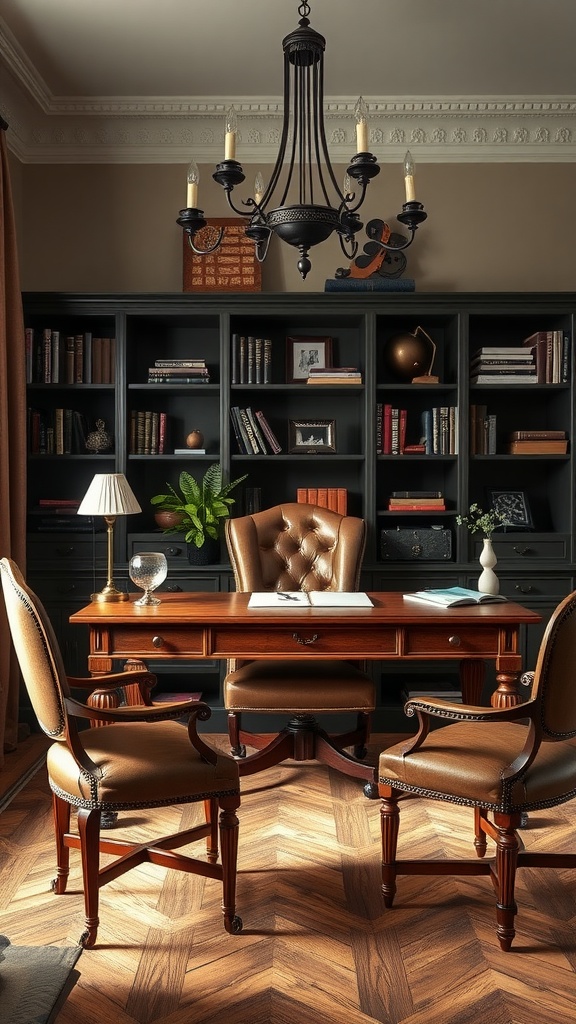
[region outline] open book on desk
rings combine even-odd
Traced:
[[[373,607],[373,603],[365,592],[307,591],[274,591],[272,592],[252,592],[248,602],[248,608],[283,608],[292,609],[300,607]]]
[[[468,605],[506,602],[506,597],[499,595],[492,595],[461,587],[453,587],[441,589],[428,589],[404,595],[405,600],[415,600],[437,605],[448,608]]]

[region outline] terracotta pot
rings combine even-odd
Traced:
[[[182,521],[183,517],[181,513],[169,511],[160,511],[154,514],[154,518],[157,525],[162,529],[168,529],[179,525]]]

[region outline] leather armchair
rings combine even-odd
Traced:
[[[16,564],[5,557],[0,560],[0,575],[12,640],[39,725],[53,742],[47,753],[48,777],[52,795],[58,873],[51,886],[57,894],[65,893],[69,871],[69,849],[81,850],[87,928],[79,940],[84,947],[93,947],[97,937],[99,888],[144,861],[221,880],[223,892],[222,907],[226,931],[240,932],[242,920],[234,914],[238,834],[239,774],[235,760],[212,749],[198,735],[195,722],[209,718],[211,708],[195,700],[153,707],[148,694],[155,677],[144,671],[124,672],[83,679],[66,677],[59,647],[48,617],[39,599],[27,586]],[[100,835],[102,813],[176,805],[202,801],[205,822],[168,837],[153,838],[149,844],[116,837],[108,839]],[[72,697],[71,684],[75,690],[113,690],[127,683],[127,675],[131,683],[139,685],[145,706],[110,709],[90,707]],[[175,853],[175,849],[206,838],[206,861]],[[108,727],[78,729],[77,720],[90,720]],[[71,807],[77,808],[78,833],[70,831]],[[115,860],[99,868],[100,853],[117,855]],[[188,729],[174,720],[189,713]],[[218,836],[223,857],[218,865]]]
[[[409,701],[405,708],[409,715],[418,715],[420,729],[412,740],[394,745],[380,754],[378,774],[382,821],[382,891],[386,908],[393,905],[397,874],[489,874],[497,893],[497,934],[502,950],[509,951],[515,934],[514,921],[517,910],[514,896],[516,872],[518,866],[576,868],[576,854],[526,851],[518,832],[528,811],[558,806],[576,796],[576,749],[571,741],[576,735],[576,691],[572,674],[576,653],[576,591],[559,604],[549,622],[541,645],[535,672],[525,674],[532,690],[526,703],[503,709],[454,705],[442,700],[429,698]],[[399,800],[404,793],[474,808],[476,860],[398,860]],[[485,858],[488,838],[496,844],[495,857]],[[434,717],[449,724],[428,734]]]
[[[317,659],[312,656],[294,661],[264,660],[230,663],[224,683],[224,701],[228,712],[229,732],[233,755],[241,759],[240,775],[251,774],[290,758],[297,760],[319,760],[347,774],[368,780],[371,776],[357,758],[365,757],[370,725],[370,715],[375,706],[374,684],[360,667],[348,662]],[[311,590],[353,591],[358,589],[365,542],[365,522],[359,518],[341,515],[330,510],[302,503],[286,503],[252,515],[226,520],[226,538],[237,590],[244,592]],[[291,715],[290,721],[273,739],[243,728],[241,717],[247,713],[254,715]],[[318,726],[316,714],[355,715],[355,727],[337,736],[330,736]],[[258,752],[246,757],[246,744],[256,748]],[[354,758],[344,750],[354,746]]]

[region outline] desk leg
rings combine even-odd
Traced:
[[[483,660],[477,659],[470,660],[461,660],[459,667],[460,683],[463,700],[463,703],[475,706],[480,706],[485,675],[485,664]]]
[[[491,697],[491,705],[495,708],[504,708],[513,707],[523,702],[518,689],[518,685],[519,672],[497,672],[496,678],[497,686]]]

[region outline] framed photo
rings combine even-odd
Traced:
[[[335,437],[335,421],[328,419],[320,420],[289,420],[289,447],[290,453],[313,454],[336,452]]]
[[[488,492],[492,507],[505,516],[502,524],[505,528],[516,529],[533,529],[533,523],[528,501],[523,491],[501,490],[493,490]]]
[[[332,337],[315,337],[295,336],[287,338],[287,360],[286,379],[288,383],[305,382],[309,375],[310,367],[328,367],[332,365]]]

